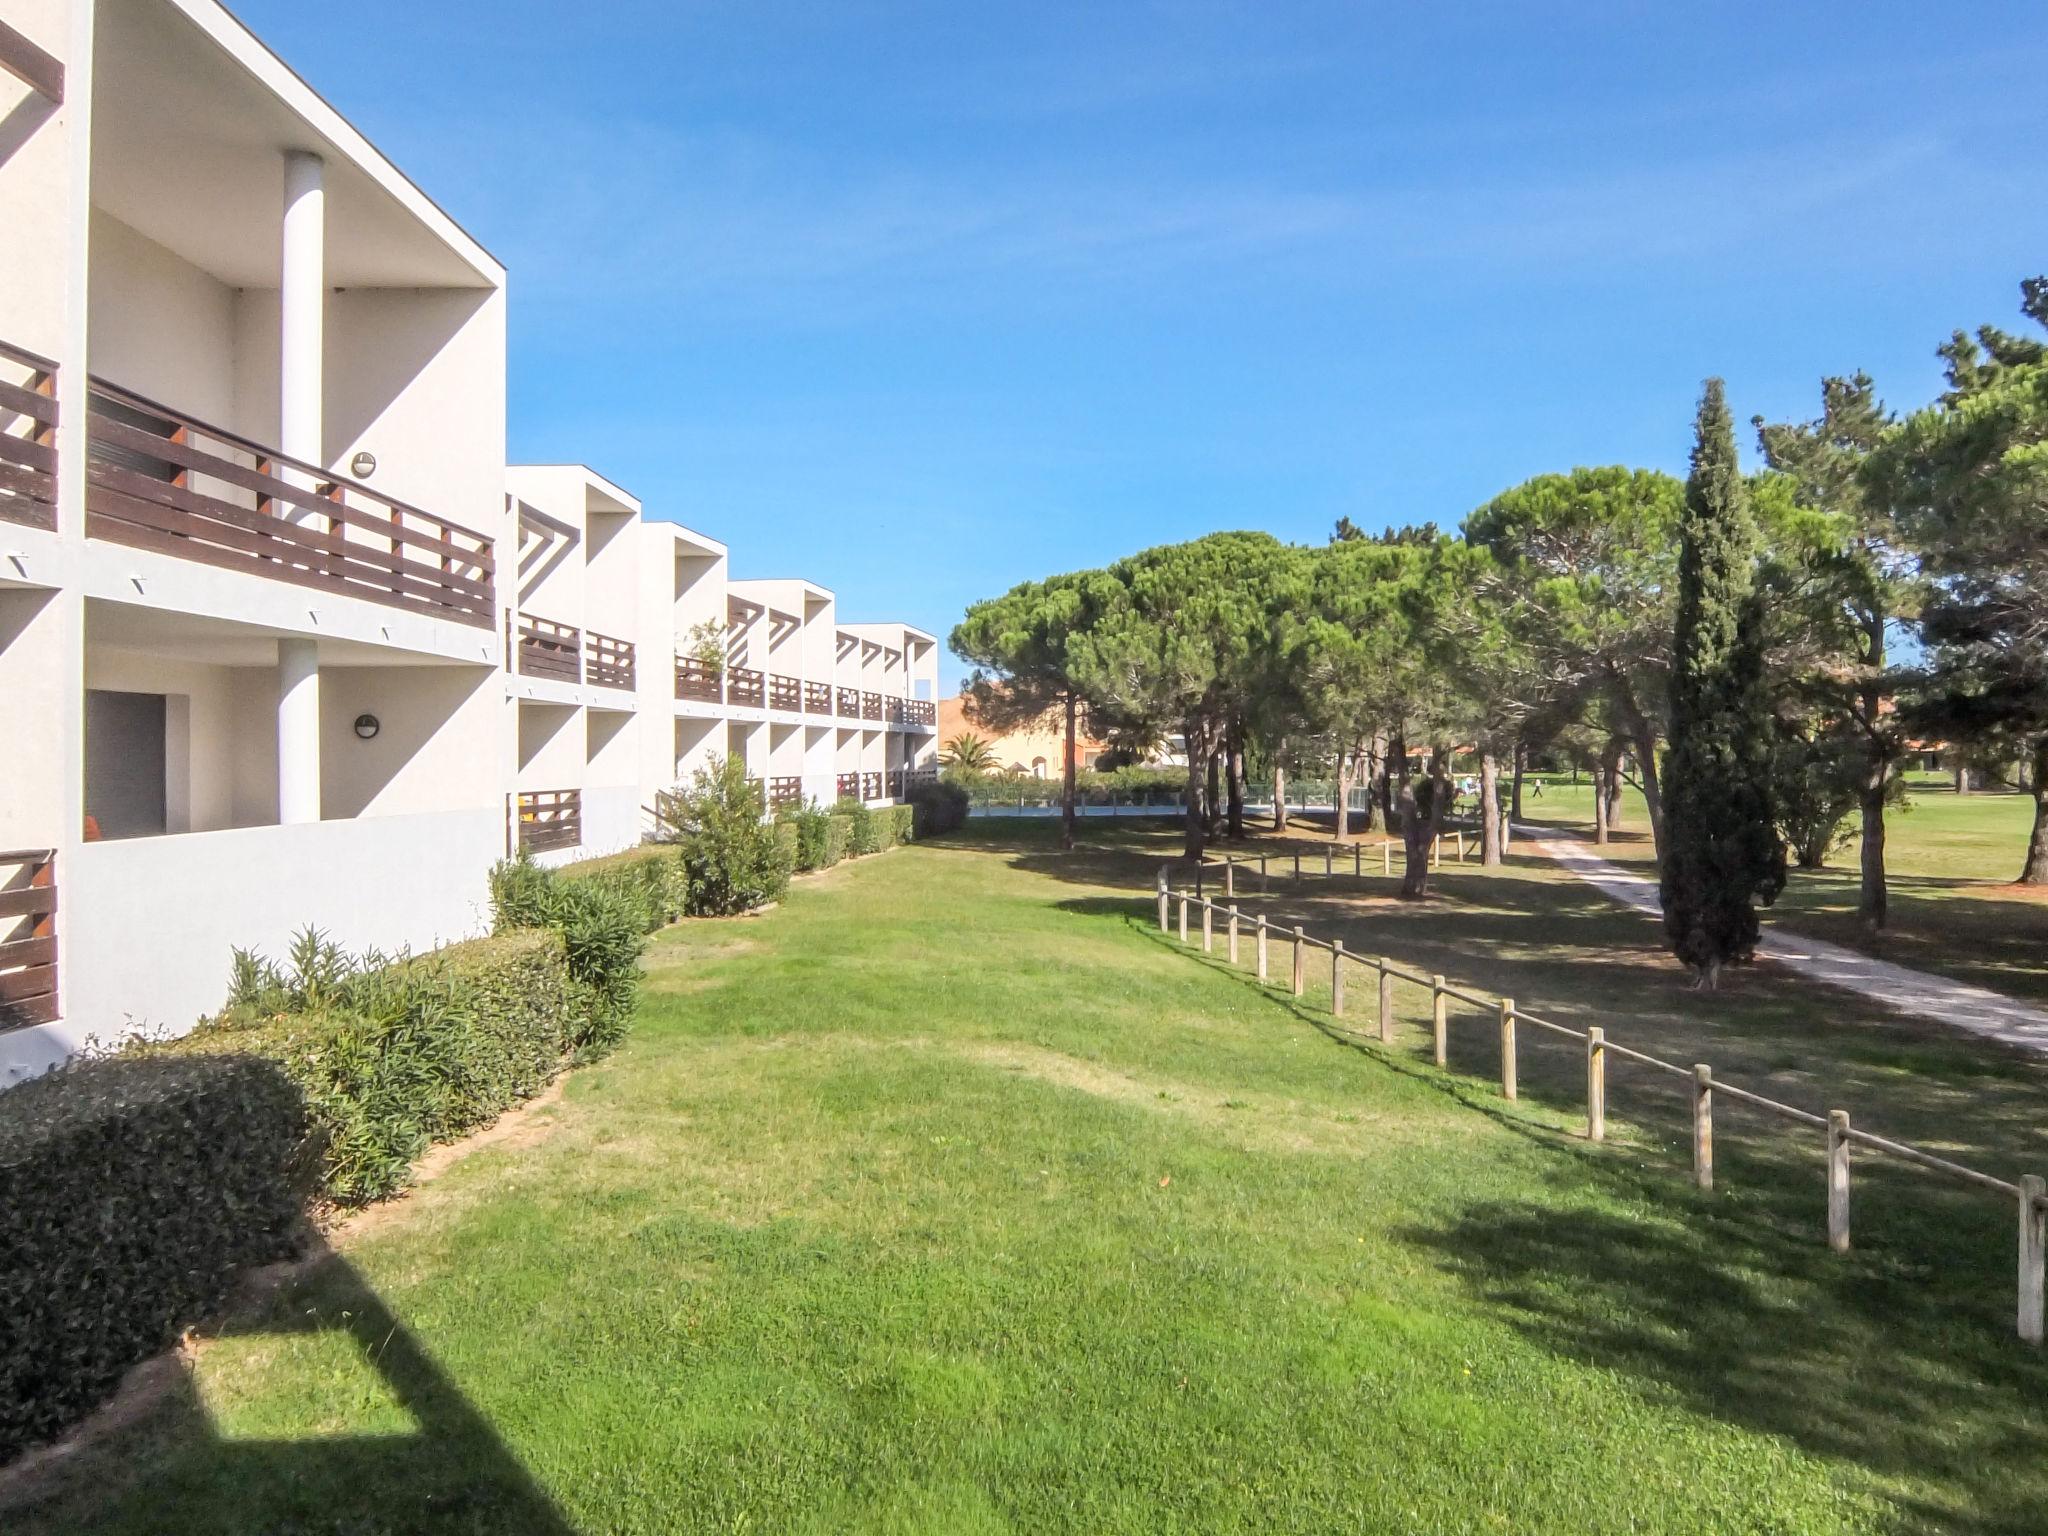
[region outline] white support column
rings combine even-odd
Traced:
[[[324,468],[323,378],[324,308],[327,285],[324,267],[325,241],[324,167],[319,155],[293,149],[284,155],[284,205],[281,248],[280,447],[287,456]]]
[[[278,688],[277,721],[279,823],[287,824],[314,822],[321,819],[320,758],[320,714],[318,641],[308,638],[281,638],[278,642]]]

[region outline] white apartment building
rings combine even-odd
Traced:
[[[350,947],[424,948],[484,929],[489,864],[521,845],[557,861],[630,846],[646,832],[655,797],[721,752],[741,754],[769,800],[895,797],[935,752],[936,640],[907,625],[842,624],[833,592],[804,580],[734,581],[722,543],[644,512],[635,497],[583,466],[506,467],[506,270],[228,12],[210,0],[0,0],[0,660],[0,1087],[133,1026],[182,1029],[221,1001],[231,946],[279,951],[307,923]]]

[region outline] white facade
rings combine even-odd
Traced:
[[[522,843],[555,860],[626,847],[645,834],[655,797],[722,752],[739,753],[773,799],[891,798],[935,750],[936,642],[902,625],[840,625],[833,593],[806,581],[732,581],[723,544],[644,513],[636,499],[583,466],[505,467],[506,272],[330,107],[213,0],[0,0],[0,201],[9,227],[0,301],[0,1087],[133,1026],[182,1029],[219,1004],[233,945],[277,951],[307,923],[350,947],[423,948],[483,929],[488,865]]]

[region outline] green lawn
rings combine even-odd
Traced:
[[[1083,855],[1054,854],[1052,825],[989,824],[808,880],[764,918],[684,924],[657,938],[642,1019],[619,1055],[572,1078],[562,1102],[347,1235],[320,1270],[210,1343],[171,1402],[77,1467],[40,1507],[0,1514],[8,1532],[1963,1531],[2038,1532],[2048,1525],[2048,1367],[2011,1339],[2012,1215],[1997,1203],[1859,1160],[1856,1252],[1822,1246],[1819,1149],[1725,1115],[1717,1195],[1686,1186],[1682,1112],[1662,1081],[1616,1069],[1607,1147],[1577,1137],[1578,1052],[1528,1042],[1519,1105],[1498,1101],[1488,1021],[1460,1016],[1451,1075],[1429,1069],[1413,997],[1392,1054],[1354,1045],[1328,1024],[1323,970],[1304,1006],[1160,938],[1144,890],[1169,839],[1134,826],[1091,824]],[[1261,910],[1413,961],[1811,1103],[1850,1102],[1869,1126],[1929,1139],[2004,1172],[2048,1166],[2040,1066],[1871,1016],[1792,983],[1748,975],[1714,998],[1689,992],[1656,951],[1654,926],[1541,864],[1520,861],[1501,872],[1449,871],[1429,906],[1395,904],[1379,879],[1271,891]]]
[[[1858,849],[1853,837],[1820,871],[1796,870],[1769,917],[1771,924],[2027,999],[2048,1002],[2048,894],[2011,885],[2021,866],[2032,821],[2032,804],[2025,795],[1985,793],[1957,797],[1946,779],[1920,775],[1914,780],[1908,800],[1887,815],[1888,925],[1880,935],[1865,934],[1857,919],[1859,898]],[[1541,801],[1525,798],[1526,819],[1590,835],[1592,805],[1590,785],[1549,784]],[[1620,838],[1608,851],[1617,861],[1649,863],[1648,818],[1639,793],[1628,791]],[[1861,822],[1852,816],[1848,830],[1855,834]]]

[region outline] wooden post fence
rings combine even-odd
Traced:
[[[1178,930],[1179,941],[1183,944],[1188,943],[1188,908],[1189,898],[1183,893],[1179,897]]]
[[[1325,844],[1324,850],[1325,858],[1325,877],[1330,877],[1333,873],[1333,862],[1334,850],[1332,844]]]
[[[1693,1071],[1692,1115],[1693,1123],[1693,1160],[1696,1184],[1699,1189],[1710,1192],[1713,1187],[1712,1076],[1708,1064],[1695,1064]]]
[[[1385,955],[1378,958],[1378,986],[1377,1005],[1379,1038],[1382,1044],[1390,1045],[1393,1040],[1394,1008],[1394,975],[1391,962]]]
[[[1299,883],[1301,876],[1301,869],[1300,852],[1298,848],[1293,851],[1293,877],[1295,882]]]
[[[1235,867],[1234,861],[1226,860],[1224,868],[1225,877],[1224,888],[1225,897],[1235,897],[1234,873]]]
[[[1169,923],[1168,900],[1168,873],[1163,867],[1158,878],[1158,924],[1160,932],[1164,933],[1168,931]]]
[[[1588,1139],[1596,1142],[1603,1141],[1605,1133],[1605,1043],[1604,1030],[1598,1026],[1589,1027],[1587,1035],[1587,1091]]]
[[[1850,1247],[1850,1177],[1849,1145],[1850,1117],[1845,1110],[1832,1110],[1828,1114],[1827,1171],[1827,1218],[1829,1246],[1836,1252],[1847,1252]]]
[[[1362,872],[1362,844],[1354,842],[1353,846],[1354,862],[1354,877],[1360,876]]]
[[[1445,980],[1441,974],[1432,975],[1432,1016],[1434,1064],[1440,1068],[1447,1067],[1447,1012],[1448,1000],[1445,989]]]
[[[1343,1014],[1344,996],[1344,952],[1342,940],[1334,940],[1331,945],[1332,961],[1332,1017],[1341,1018]]]
[[[1205,900],[1202,904],[1202,946],[1204,954],[1213,953],[1213,905]]]
[[[1391,839],[1382,842],[1383,868],[1383,875],[1391,875]]]
[[[2018,1335],[2024,1342],[2037,1345],[2043,1342],[2044,1320],[2044,1260],[2048,1260],[2048,1211],[2043,1210],[2043,1202],[2048,1199],[2048,1181],[2039,1176],[2027,1175],[2019,1179]]]
[[[1517,1099],[1516,1016],[1514,1003],[1511,998],[1502,998],[1499,1004],[1500,1059],[1500,1073],[1503,1097],[1511,1101]]]
[[[1256,931],[1257,955],[1257,979],[1264,983],[1268,978],[1268,928],[1266,918],[1262,915],[1257,918]]]
[[[1239,962],[1239,909],[1233,904],[1227,910],[1228,961],[1234,968]]]
[[[1293,932],[1292,992],[1294,996],[1299,997],[1303,994],[1305,978],[1305,953],[1304,932],[1301,926],[1296,926]]]

